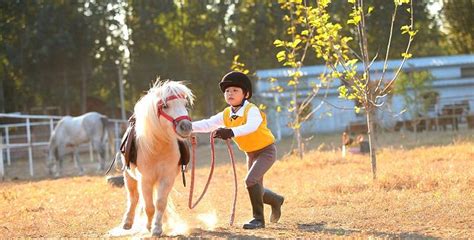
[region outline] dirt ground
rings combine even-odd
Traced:
[[[246,173],[243,155],[238,154],[238,196],[234,226],[229,226],[233,192],[232,172],[223,146],[219,146],[218,165],[209,189],[202,202],[193,211],[187,208],[189,189],[182,186],[180,176],[176,180],[175,187],[171,194],[174,211],[170,213],[166,235],[179,237],[267,238],[343,238],[347,237],[380,238],[474,238],[474,141],[464,138],[458,138],[445,145],[426,146],[409,148],[389,147],[381,148],[378,154],[378,180],[372,180],[369,160],[366,155],[350,155],[343,159],[339,151],[327,149],[308,151],[303,160],[292,156],[282,156],[266,176],[264,185],[284,195],[283,216],[278,224],[268,223],[265,229],[251,231],[241,229],[241,225],[251,218],[250,204],[243,182]],[[90,163],[92,169],[84,176],[65,177],[57,179],[48,178],[28,180],[5,180],[0,185],[0,236],[8,238],[15,237],[144,237],[150,234],[143,230],[143,222],[139,218],[136,223],[137,232],[117,231],[126,205],[125,189],[109,186],[102,175],[95,173],[95,163]],[[201,191],[208,173],[208,157],[204,148],[200,153],[195,197]],[[267,222],[271,208],[265,207]],[[69,171],[74,172],[72,165]]]

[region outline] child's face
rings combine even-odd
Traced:
[[[241,104],[244,97],[243,89],[238,87],[231,87],[233,86],[226,88],[225,90],[224,97],[225,95],[225,100],[229,105],[236,106]]]

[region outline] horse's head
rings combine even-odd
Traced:
[[[136,128],[138,136],[146,134],[146,131],[153,131],[157,129],[145,129],[140,127],[140,122],[148,123],[147,125],[152,125],[171,135],[175,134],[178,138],[183,140],[190,136],[192,130],[192,126],[187,107],[193,104],[194,97],[190,89],[180,82],[170,81],[163,82],[160,82],[154,85],[143,98],[139,101],[135,107],[135,112],[137,119],[137,124]],[[148,103],[148,107],[144,107],[146,101]]]

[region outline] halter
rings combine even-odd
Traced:
[[[157,110],[158,108],[157,114],[158,118],[161,116],[173,123],[173,128],[176,133],[178,133],[177,132],[176,128],[179,122],[185,119],[191,121],[192,121],[190,117],[187,115],[180,116],[176,118],[174,118],[168,114],[163,110],[163,106],[167,105],[166,104],[166,102],[177,99],[186,99],[186,97],[182,95],[171,95],[165,99],[165,101],[162,100],[158,101],[157,106]]]

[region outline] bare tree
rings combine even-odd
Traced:
[[[278,40],[274,42],[276,46],[284,47],[288,50],[277,53],[277,58],[287,66],[295,69],[287,85],[294,85],[294,98],[298,93],[298,85],[301,74],[299,70],[302,65],[307,48],[311,47],[318,58],[322,58],[331,70],[326,76],[338,78],[344,83],[339,88],[340,96],[350,100],[357,100],[363,108],[355,107],[355,111],[364,111],[367,119],[368,134],[373,178],[376,179],[376,167],[375,136],[375,118],[376,110],[384,104],[385,98],[393,88],[392,86],[396,80],[406,60],[411,57],[409,50],[413,39],[417,31],[413,27],[413,5],[411,0],[393,0],[394,10],[391,17],[390,33],[384,58],[384,64],[381,77],[377,79],[371,79],[370,72],[371,65],[379,57],[378,53],[373,56],[369,56],[369,47],[367,41],[367,27],[368,15],[373,11],[374,7],[365,5],[363,0],[347,0],[352,10],[346,23],[351,29],[353,36],[344,36],[341,30],[342,24],[333,22],[327,10],[331,0],[317,0],[309,5],[306,1],[298,0],[280,1],[282,7],[287,9],[290,13],[288,17],[291,24],[287,31],[292,37],[292,41],[287,42]],[[391,48],[391,41],[394,31],[394,23],[401,8],[410,15],[410,24],[401,27],[401,34],[406,34],[408,39],[406,47],[402,52],[401,57],[403,58],[393,74],[387,80],[388,58]],[[298,115],[295,113],[295,129],[298,129],[300,121]],[[358,49],[351,48],[349,43],[355,39]],[[302,49],[303,53],[297,61],[296,51]],[[297,34],[299,28],[305,29]],[[380,4],[387,4],[383,3],[374,2]]]

